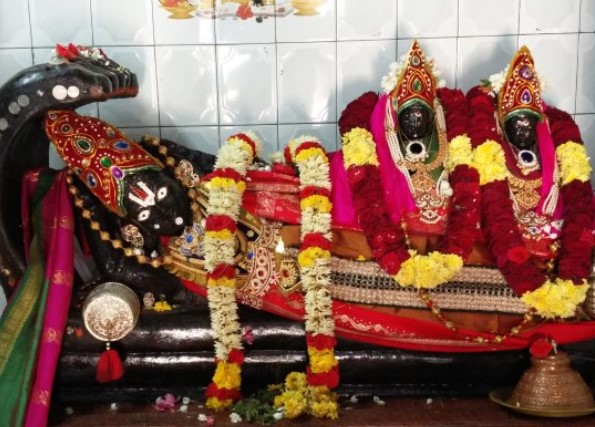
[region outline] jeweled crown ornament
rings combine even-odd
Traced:
[[[397,83],[393,92],[393,102],[396,102],[396,110],[397,114],[413,102],[420,102],[426,105],[432,112],[436,93],[437,83],[430,64],[426,58],[417,40],[414,40],[409,50],[407,62],[397,79]]]
[[[161,162],[152,156],[138,144],[129,139],[116,128],[98,118],[81,116],[70,110],[56,110],[47,113],[44,124],[45,131],[49,139],[55,146],[58,153],[68,166],[86,185],[93,194],[101,200],[106,207],[121,217],[126,216],[126,210],[123,204],[124,190],[124,178],[128,175],[149,169],[160,170],[164,167]]]
[[[528,113],[536,115],[541,119],[543,116],[543,107],[540,89],[540,84],[539,79],[535,71],[534,60],[529,50],[526,46],[522,46],[513,58],[507,70],[504,83],[498,94],[498,112],[500,123],[504,123],[505,120],[512,115],[520,113]]]

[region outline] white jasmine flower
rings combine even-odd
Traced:
[[[242,417],[238,414],[234,412],[233,412],[229,414],[229,418],[232,423],[238,423],[242,422]]]
[[[197,421],[206,422],[208,418],[207,417],[205,414],[201,413],[200,413],[197,418],[199,420]]]
[[[503,70],[502,72],[493,74],[489,76],[488,80],[490,81],[491,87],[494,92],[497,93],[501,90],[505,82],[505,73]]]
[[[184,404],[180,406],[179,411],[179,412],[186,413],[188,412],[188,405]]]
[[[269,155],[270,162],[273,163],[285,163],[285,160],[283,152],[279,151],[277,151]]]
[[[111,403],[110,408],[111,411],[117,411],[118,409],[118,404],[116,403]]]

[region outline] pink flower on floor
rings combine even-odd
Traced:
[[[174,412],[175,410],[175,406],[177,399],[174,394],[168,393],[163,396],[158,397],[156,401],[155,408],[158,412],[167,412],[165,411]]]

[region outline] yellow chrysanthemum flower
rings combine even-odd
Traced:
[[[233,404],[233,400],[229,399],[221,400],[216,397],[209,397],[206,401],[206,407],[213,410],[218,412],[231,408]]]
[[[355,128],[342,136],[342,150],[346,169],[350,166],[379,165],[376,151],[376,146],[372,135],[368,130],[360,128]]]
[[[171,305],[166,301],[159,301],[155,303],[153,307],[153,310],[158,312],[171,311],[172,309]]]
[[[562,185],[566,185],[576,179],[582,182],[586,182],[590,180],[590,175],[592,170],[590,165],[589,158],[587,155],[585,146],[581,144],[571,141],[569,141],[557,147],[556,152],[556,157],[559,163],[562,180]]]
[[[506,179],[508,172],[505,162],[504,152],[499,144],[495,141],[489,140],[476,148],[473,154],[473,161],[480,175],[480,185],[488,184],[494,181]]]
[[[334,355],[334,352],[332,348],[330,349],[319,350],[313,347],[308,347],[308,352],[310,360],[310,365],[312,372],[317,373],[329,372],[333,368],[338,365],[338,362]]]
[[[432,252],[427,255],[419,255],[415,251],[411,251],[411,256],[407,261],[403,262],[399,271],[394,277],[395,281],[402,286],[412,286],[416,288],[432,289],[450,280],[459,272],[463,265],[463,261],[460,256],[452,254],[443,254],[439,252]]]
[[[300,267],[311,267],[315,265],[317,259],[330,258],[330,251],[317,247],[309,247],[299,253],[298,258],[298,263]]]
[[[229,229],[221,229],[223,230],[213,231],[206,231],[206,235],[212,238],[216,238],[224,240],[229,240],[233,239],[234,235]],[[230,243],[233,244],[233,242]]]
[[[539,315],[548,319],[574,317],[577,306],[585,300],[588,289],[588,285],[585,280],[582,285],[575,285],[572,281],[568,280],[557,279],[553,282],[547,281],[537,289],[533,291],[524,293],[521,298],[528,306],[536,309]]]
[[[287,375],[285,382],[285,386],[287,390],[296,391],[305,390],[307,383],[306,374],[299,372],[292,372]]]
[[[338,406],[336,402],[332,401],[327,401],[319,402],[313,401],[315,402],[311,402],[310,409],[310,413],[317,418],[321,418],[338,419]]]
[[[235,288],[236,284],[236,282],[235,278],[231,278],[223,277],[222,278],[214,279],[208,279],[207,282],[207,286],[212,287],[228,287]]]
[[[224,177],[213,177],[210,181],[210,186],[211,190],[220,189],[226,189],[231,187],[235,187],[236,183],[237,182],[233,179]]]
[[[473,152],[470,139],[467,135],[461,135],[456,137],[449,143],[448,150],[447,170],[452,171],[456,166],[465,164],[470,166],[473,162]]]
[[[329,198],[323,195],[312,195],[305,198],[300,201],[300,206],[302,210],[309,208],[315,209],[323,213],[327,213],[331,212],[332,207],[332,203],[330,202]]]
[[[237,364],[223,361],[219,361],[216,368],[215,373],[213,377],[213,381],[219,388],[230,389],[239,389],[241,384],[241,367]]]
[[[299,162],[304,162],[308,160],[310,158],[315,156],[319,156],[324,159],[327,163],[328,162],[326,154],[321,148],[317,147],[313,147],[305,149],[304,149],[299,152],[296,156],[295,159],[296,163]]]

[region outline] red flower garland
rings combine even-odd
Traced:
[[[481,221],[487,247],[510,287],[519,296],[539,288],[547,279],[546,274],[535,264],[535,259],[526,249],[515,216],[507,180],[497,180],[482,186],[481,203],[482,212]],[[577,283],[589,276],[591,269],[591,241],[593,218],[591,183],[575,180],[561,187],[561,198],[564,206],[563,211],[564,224],[560,240],[561,248],[558,254],[558,278],[569,279]],[[480,87],[474,87],[467,94],[468,103],[471,109],[471,119],[469,123],[469,134],[473,146],[477,147],[488,139],[503,145],[502,137],[498,132],[494,112],[496,108],[496,99]],[[555,148],[568,141],[582,142],[576,125],[568,114],[551,107],[545,111],[550,123]]]
[[[375,258],[381,267],[392,276],[400,270],[401,264],[410,258],[405,234],[401,228],[393,224],[384,201],[384,190],[377,168],[371,165],[350,166],[347,173],[360,224],[366,236]],[[478,201],[480,193],[478,172],[473,168],[464,164],[458,164],[451,172],[449,179],[453,191],[452,206],[445,234],[441,240],[438,248],[441,253],[458,255],[463,259],[467,258],[471,251],[478,231],[479,215]],[[449,140],[464,134],[467,126],[467,106],[465,97],[461,91],[442,88],[437,92],[444,108],[447,127],[447,136]],[[378,97],[374,92],[368,92],[351,102],[342,113],[339,123],[341,134],[345,134],[357,127],[368,130],[371,115]]]

